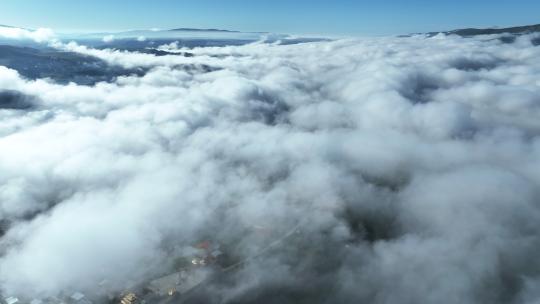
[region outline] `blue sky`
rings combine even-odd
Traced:
[[[233,29],[247,31],[266,31],[303,34],[364,35],[394,34],[451,29],[472,26],[503,26],[540,23],[540,0],[380,0],[376,1],[354,0],[198,0],[185,1],[181,0],[98,0],[88,1],[66,0],[0,0],[0,24],[12,25],[31,28],[48,27],[58,30],[93,30],[97,31],[135,29],[187,27]]]

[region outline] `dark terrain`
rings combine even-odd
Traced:
[[[131,69],[127,69],[117,66],[111,66],[101,59],[71,52],[60,51],[50,48],[35,48],[5,45],[0,45],[0,66],[5,66],[11,69],[17,70],[23,77],[34,80],[44,78],[49,78],[59,83],[65,84],[71,82],[83,85],[92,85],[98,82],[105,81],[113,81],[117,76],[136,75],[143,75],[147,72],[142,68]]]

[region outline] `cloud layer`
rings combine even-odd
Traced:
[[[69,289],[93,293],[105,292],[97,285],[106,277],[109,290],[120,291],[166,270],[172,251],[212,236],[243,258],[249,258],[294,227],[296,234],[266,254],[257,257],[222,281],[208,282],[195,298],[204,302],[253,303],[535,303],[540,295],[540,233],[536,226],[540,219],[540,49],[532,44],[536,36],[522,36],[510,45],[492,37],[469,39],[441,35],[436,37],[380,38],[285,45],[258,43],[241,46],[197,48],[188,51],[196,56],[155,56],[151,54],[91,49],[74,43],[56,47],[93,56],[120,67],[150,69],[144,76],[126,76],[91,86],[24,79],[15,71],[0,66],[0,216],[9,227],[0,242],[0,280],[3,293],[47,297]],[[1,105],[19,105],[18,100],[31,101],[31,108]],[[167,52],[186,52],[173,45],[162,47]]]
[[[48,42],[54,40],[55,40],[55,33],[51,29],[45,28],[40,28],[36,30],[29,30],[20,28],[0,26],[0,38],[6,39],[21,40],[31,40],[38,43]]]

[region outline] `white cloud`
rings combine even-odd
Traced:
[[[18,28],[8,27],[4,27],[0,26],[0,38],[13,39],[18,40],[22,40],[26,39],[28,40],[32,40],[39,43],[49,42],[55,39],[55,33],[50,29],[44,28],[40,28],[36,30],[29,30]]]
[[[106,43],[110,43],[114,41],[115,40],[115,36],[113,35],[107,35],[103,37],[102,41]]]
[[[262,256],[231,276],[232,288],[207,285],[205,294],[240,303],[256,289],[261,296],[296,289],[307,296],[322,297],[333,303],[369,302],[374,303],[503,303],[510,299],[527,301],[539,294],[540,264],[535,262],[540,243],[537,224],[540,219],[540,127],[538,123],[540,99],[540,51],[526,35],[514,44],[503,44],[495,40],[441,36],[431,40],[423,37],[349,40],[290,45],[256,43],[243,46],[197,48],[190,50],[196,57],[164,56],[87,48],[76,43],[56,47],[101,58],[112,64],[128,67],[146,66],[151,70],[142,77],[130,76],[93,86],[63,85],[43,80],[27,81],[12,70],[0,68],[0,90],[15,90],[36,98],[37,107],[31,111],[0,109],[0,215],[14,224],[1,242],[0,279],[3,290],[12,293],[53,294],[67,290],[99,291],[96,286],[105,277],[114,291],[122,291],[130,279],[143,282],[168,266],[170,252],[211,235],[225,244],[234,243],[237,254],[246,258],[300,222],[302,234],[272,254]],[[214,67],[214,72],[185,68],[189,65]],[[161,47],[172,52],[186,51],[173,45]]]

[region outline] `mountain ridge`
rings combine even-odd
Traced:
[[[502,34],[527,34],[531,33],[540,32],[540,24],[535,24],[533,25],[529,25],[509,27],[497,28],[469,28],[457,29],[449,31],[437,32],[428,32],[429,35],[445,34],[449,35],[453,34],[466,37],[473,36],[483,35]]]
[[[196,32],[220,32],[235,33],[239,33],[239,31],[228,30],[218,29],[214,29],[212,28],[208,29],[190,28],[174,28],[176,29],[171,29],[167,31],[177,31]]]

